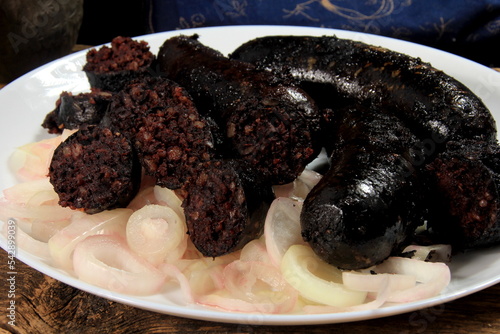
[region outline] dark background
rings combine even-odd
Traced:
[[[149,32],[147,28],[147,0],[120,1],[114,0],[84,0],[84,15],[77,43],[87,45],[97,45],[110,42],[113,38],[119,35],[131,37],[145,34]]]
[[[219,13],[214,14],[213,10],[220,3],[230,3],[225,0],[187,0],[183,3],[179,0],[132,0],[127,2],[114,0],[85,0],[84,7],[84,16],[78,40],[78,44],[97,45],[109,42],[117,35],[128,36],[132,37],[163,30],[171,30],[179,27],[179,17],[186,8],[198,6],[196,10],[203,6],[208,21],[203,22],[203,26],[250,23],[243,20],[231,20]],[[456,33],[449,34],[445,36],[427,35],[418,27],[419,22],[432,14],[432,10],[417,13],[424,16],[415,19],[411,24],[415,25],[413,31],[406,35],[396,36],[397,38],[410,41],[444,50],[467,58],[491,67],[500,67],[500,56],[498,49],[500,42],[500,33],[496,34],[487,33],[479,39],[470,40],[474,33],[485,30],[487,25],[496,24],[500,25],[500,0],[460,0],[456,2],[435,0],[432,4],[445,11],[451,11],[450,3],[465,6],[470,4],[471,8],[470,15],[463,15],[463,11],[460,17],[448,19],[455,24]],[[248,6],[266,5],[273,6],[278,3],[273,2],[248,0]],[[279,15],[275,15],[266,19],[262,24],[273,24],[283,21]],[[298,16],[292,20],[285,21],[292,24],[305,25]],[[386,31],[380,31],[380,35],[395,37],[392,31],[388,27]],[[408,10],[400,0],[394,0],[396,4],[402,5],[401,10]],[[330,27],[322,22],[318,22],[313,25]],[[424,3],[418,3],[414,0],[413,5],[422,7]],[[349,30],[356,30],[356,27],[348,27]],[[360,6],[367,1],[359,1]]]

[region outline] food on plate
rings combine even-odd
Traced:
[[[121,293],[126,293],[132,295],[146,295],[160,292],[165,283],[165,275],[157,268],[151,264],[142,260],[140,256],[130,250],[124,239],[113,235],[93,235],[87,237],[79,243],[75,248],[73,256],[74,269],[77,276],[83,281]]]
[[[51,182],[59,197],[59,204],[63,207],[69,207],[73,209],[81,209],[88,213],[94,213],[118,207],[125,207],[137,193],[141,179],[141,168],[135,153],[128,139],[118,132],[113,132],[108,128],[97,126],[87,126],[74,133],[56,148],[52,157],[48,173]]]
[[[195,167],[191,177],[183,187],[183,191],[185,198],[182,204],[190,238],[195,246],[205,257],[216,257],[240,249],[248,242],[258,237],[262,234],[266,215],[269,207],[274,198],[271,185],[261,178],[247,162],[235,160],[214,160],[199,164]]]
[[[273,184],[282,184],[292,182],[317,154],[320,147],[316,139],[319,128],[320,115],[313,100],[300,89],[284,82],[270,72],[257,70],[253,65],[229,59],[217,51],[204,45],[197,40],[197,36],[177,36],[165,41],[158,52],[158,62],[161,73],[180,84],[191,94],[200,112],[215,120],[219,124],[232,152],[234,158],[246,160],[253,165]]]
[[[146,75],[154,59],[146,43],[119,37],[108,47],[88,52],[85,69],[92,87],[90,93],[62,93],[56,110],[47,116],[49,133],[64,133],[53,140],[26,145],[16,157],[17,174],[30,181],[5,190],[0,205],[0,218],[18,221],[21,246],[40,251],[46,260],[87,282],[115,292],[140,295],[159,294],[177,285],[187,302],[235,312],[294,313],[344,312],[377,308],[386,304],[416,301],[437,295],[451,282],[448,265],[431,261],[450,261],[450,245],[413,245],[415,231],[426,227],[437,241],[450,243],[458,249],[499,243],[497,216],[498,148],[494,121],[482,102],[460,83],[419,60],[384,49],[333,37],[276,37],[255,40],[233,52],[233,60],[200,43],[196,36],[179,36],[165,40],[158,53],[159,75]],[[104,89],[109,106],[96,126],[77,103],[100,93]],[[325,147],[329,169],[316,172],[306,167]],[[64,100],[74,107],[60,111]],[[443,202],[447,208],[436,213]],[[109,88],[94,88],[103,83]]]
[[[65,129],[73,130],[78,128],[83,125],[99,124],[108,108],[112,94],[108,92],[105,92],[95,89],[90,92],[82,93],[74,95],[70,92],[63,91],[56,103],[56,108],[47,114],[41,126],[46,128],[49,133],[60,134]]]
[[[463,138],[489,140],[496,140],[496,130],[494,118],[479,98],[460,82],[419,59],[380,47],[356,41],[329,36],[318,37],[306,36],[271,36],[258,38],[243,44],[231,54],[231,58],[249,62],[278,73],[282,72],[289,73],[297,79],[305,90],[322,106],[335,109],[337,105],[359,102],[374,104],[381,104],[399,117],[418,135],[435,141],[439,143],[447,140]]]
[[[15,171],[16,177],[22,181],[37,180],[41,178],[46,178],[52,155],[55,149],[61,142],[63,138],[63,135],[59,135],[53,137],[44,139],[37,142],[33,142],[25,144],[19,147],[13,152],[9,162],[10,168]],[[65,129],[64,136],[66,137],[71,131]]]
[[[447,263],[451,262],[452,248],[450,244],[444,244],[424,245],[412,244],[403,250],[402,256],[413,259],[429,262],[440,262]]]
[[[397,159],[407,167],[391,165],[390,156],[374,162],[365,157],[366,170],[384,165],[385,172],[395,177],[390,168],[397,168],[400,182],[424,183],[422,170],[430,163],[435,177],[425,179],[428,184],[413,193],[415,200],[394,205],[404,205],[408,215],[429,210],[433,212],[426,218],[433,222],[431,231],[440,231],[448,236],[448,242],[465,247],[487,245],[498,241],[500,236],[496,215],[496,173],[500,170],[497,164],[486,165],[476,154],[476,158],[462,156],[459,163],[439,160],[433,164],[435,158],[441,151],[445,160],[450,147],[445,144],[455,140],[467,153],[479,149],[483,155],[485,146],[498,151],[495,121],[487,108],[477,96],[460,82],[417,58],[379,47],[331,36],[316,37],[306,36],[269,36],[255,39],[243,44],[232,53],[230,58],[250,62],[263,69],[291,74],[305,91],[313,97],[321,108],[333,110],[333,120],[328,127],[331,141],[327,149],[331,154],[331,168],[305,200],[302,217],[303,235],[322,258],[337,266],[354,269],[372,265],[391,254],[389,244],[404,246],[405,241],[386,235],[372,245],[363,243],[367,235],[377,236],[376,231],[368,232],[365,226],[377,222],[379,236],[389,230],[387,225],[395,227],[386,217],[378,217],[371,212],[363,217],[364,208],[384,207],[390,208],[394,202],[405,197],[400,195],[385,197],[388,193],[378,188],[385,195],[374,197],[362,191],[374,186],[371,180],[368,187],[363,183],[364,179],[351,169],[352,173],[344,172],[348,150],[338,150],[336,143],[344,144],[345,139],[337,131],[339,124],[349,127],[353,123],[373,122],[372,118],[361,112],[357,120],[342,119],[342,106],[368,106],[392,116],[397,121],[386,124],[386,129],[369,140],[360,140],[357,154],[368,156],[373,149],[370,142],[376,142],[378,138],[388,144],[388,135],[404,141],[404,126],[415,135],[417,141],[403,143],[403,159]],[[351,225],[344,221],[351,211],[359,214],[359,222],[366,222],[351,229],[342,227]],[[345,197],[345,203],[339,207],[338,199],[345,195],[338,189],[349,189],[359,198],[353,202],[353,198]],[[437,200],[421,205],[419,199],[423,196],[430,198],[437,193],[441,204],[445,200],[445,206],[436,206]],[[460,174],[481,175],[482,181],[472,177],[459,181],[452,179]],[[415,232],[411,227],[405,233],[403,226],[398,225],[400,238],[405,234],[409,237]],[[373,252],[368,256],[356,253],[362,245]],[[416,170],[419,175],[411,181],[412,170]],[[347,242],[358,240],[357,248]],[[480,148],[474,144],[479,141],[486,143]],[[337,251],[340,246],[345,246],[345,251]],[[486,200],[477,203],[477,196]],[[340,175],[341,181],[331,175]]]
[[[152,66],[154,65],[155,55],[150,51],[148,43],[144,41],[137,41],[129,37],[116,36],[111,42],[110,48],[105,45],[97,49],[94,48],[88,51],[86,57],[86,62],[83,69],[88,78],[91,87],[107,91],[116,92],[122,89],[131,79],[150,75]]]
[[[120,236],[124,235],[124,231],[127,221],[133,212],[130,208],[118,208],[113,210],[106,210],[93,214],[87,214],[77,211],[73,211],[73,214],[65,217],[63,219],[59,218],[60,224],[53,229],[52,234],[45,245],[47,246],[50,254],[50,258],[57,267],[65,270],[71,273],[75,267],[74,251],[79,244],[87,238],[94,235],[101,235]],[[35,233],[32,228],[32,235],[35,240],[39,237],[39,233]],[[39,223],[36,221],[31,222],[31,226],[35,226]],[[45,221],[51,221],[51,218],[46,218]],[[28,226],[30,222],[27,220]],[[50,204],[47,208],[50,209]]]
[[[336,143],[332,156],[332,166],[311,191],[305,199],[301,215],[302,236],[322,259],[337,267],[345,269],[356,269],[369,267],[380,263],[391,255],[399,253],[409,243],[416,227],[423,223],[422,212],[423,189],[419,171],[412,166],[411,156],[418,152],[414,149],[419,139],[396,117],[373,106],[369,108],[358,105],[337,114]]]
[[[187,248],[186,225],[185,219],[174,210],[175,206],[171,207],[167,205],[153,204],[147,204],[132,213],[128,220],[126,228],[126,237],[128,246],[137,254],[147,260],[154,265],[158,265],[166,261],[171,261],[180,259],[184,254]]]
[[[461,250],[492,245],[500,243],[500,192],[500,149],[498,145],[487,142],[470,141],[462,142],[448,142],[446,150],[438,155],[431,163],[426,166],[426,173],[430,187],[427,198],[429,211],[427,226],[439,237],[438,242],[450,243],[455,250]]]
[[[306,299],[321,305],[327,305],[341,307],[347,307],[362,304],[366,299],[367,294],[366,291],[348,289],[342,282],[342,271],[336,268],[333,268],[318,258],[311,248],[304,245],[295,244],[290,246],[284,255],[280,265],[284,278]],[[333,294],[337,298],[330,298]]]
[[[176,83],[163,77],[148,77],[132,80],[123,90],[113,96],[110,108],[103,120],[102,124],[122,133],[129,138],[137,151],[140,160],[146,174],[154,176],[159,185],[173,189],[180,188],[189,174],[191,167],[200,162],[206,161],[214,158],[216,149],[213,134],[213,126],[199,114],[188,93]]]

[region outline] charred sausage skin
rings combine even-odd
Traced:
[[[48,113],[41,126],[47,129],[49,133],[60,134],[66,129],[74,130],[86,125],[98,124],[108,110],[112,94],[111,93],[97,90],[92,90],[91,92],[74,95],[69,92],[63,91],[56,103],[55,109]]]
[[[313,100],[301,89],[287,84],[269,72],[256,69],[253,65],[229,59],[217,51],[205,46],[197,40],[197,36],[179,36],[168,39],[161,47],[158,56],[159,66],[163,74],[182,85],[191,95],[202,114],[215,120],[222,128],[229,151],[225,154],[227,158],[243,159],[254,165],[272,184],[281,184],[291,182],[319,152],[319,141],[314,140],[319,130],[319,112]]]
[[[420,153],[417,138],[397,118],[374,108],[356,106],[338,114],[337,143],[332,158],[332,167],[312,190],[305,200],[301,216],[302,235],[317,254],[327,262],[343,269],[356,269],[369,267],[380,262],[406,245],[411,233],[422,220],[422,211],[418,209],[422,203],[419,170],[412,166],[412,156]]]
[[[464,138],[490,141],[496,138],[495,121],[481,100],[460,82],[417,58],[411,57],[394,51],[360,42],[329,36],[318,37],[308,36],[269,36],[255,39],[242,45],[231,54],[231,58],[249,62],[276,72],[289,72],[301,83],[303,88],[321,104],[335,107],[339,104],[367,101],[383,105],[401,118],[416,134],[440,143],[450,140],[458,140]]]
[[[291,73],[299,83],[322,107],[331,108],[338,114],[337,107],[361,104],[370,105],[397,118],[395,124],[387,124],[388,133],[375,134],[374,138],[385,138],[399,124],[411,130],[419,140],[416,147],[420,147],[407,162],[418,171],[420,187],[427,190],[427,200],[416,205],[423,211],[431,211],[421,220],[430,218],[430,226],[439,236],[448,235],[447,242],[451,242],[458,249],[489,245],[500,241],[500,230],[498,226],[497,191],[499,164],[486,164],[494,158],[484,152],[498,149],[494,119],[481,100],[460,82],[419,59],[404,55],[393,51],[359,42],[331,37],[274,36],[259,38],[243,45],[233,52],[232,58],[253,63],[260,68]],[[335,146],[345,140],[342,134],[336,134],[335,121],[330,126],[333,151],[331,168],[305,201],[301,219],[304,237],[318,254],[334,265],[351,269],[362,268],[382,260],[398,249],[394,236],[393,225],[381,224],[373,229],[371,235],[361,233],[364,229],[355,214],[364,215],[365,206],[371,207],[374,200],[372,196],[364,196],[356,184],[374,169],[386,164],[382,169],[390,175],[375,192],[381,208],[388,201],[397,201],[386,196],[391,183],[396,184],[405,173],[390,164],[392,154],[386,155],[360,136],[359,147],[346,145],[338,160]],[[460,146],[462,151],[471,152],[477,150],[484,153],[463,155],[456,150],[449,152],[451,142]],[[396,148],[392,153],[401,154],[409,149],[408,142],[402,147]],[[380,221],[377,215],[365,215],[366,223]],[[355,219],[346,220],[345,211],[351,213]],[[356,198],[357,208],[352,211],[352,197]],[[360,159],[344,160],[349,153]],[[384,158],[370,157],[370,150]],[[339,174],[345,179],[339,179],[338,170],[351,172]],[[407,203],[406,212],[415,208]]]

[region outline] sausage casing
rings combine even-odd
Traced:
[[[299,88],[285,84],[268,71],[257,70],[253,65],[229,59],[218,52],[200,43],[196,37],[179,36],[168,39],[161,47],[158,56],[158,60],[161,71],[171,79],[177,82],[190,93],[201,113],[215,120],[222,128],[230,147],[225,157],[244,159],[253,165],[274,184],[281,184],[293,181],[318,152],[318,145],[315,141],[315,136],[319,129],[319,115],[314,101]]]
[[[270,36],[256,39],[245,43],[232,53],[231,58],[250,62],[277,72],[283,71],[288,72],[301,82],[304,89],[320,103],[332,106],[365,101],[372,103],[381,104],[390,109],[403,120],[416,134],[439,143],[465,138],[491,141],[496,139],[496,129],[494,119],[482,101],[464,85],[447,74],[416,58],[383,48],[347,39],[342,39],[332,36],[315,37],[309,36]]]
[[[341,122],[336,132],[338,137],[337,144],[332,155],[332,166],[305,199],[301,215],[302,235],[316,253],[328,263],[344,269],[356,269],[369,267],[382,261],[389,256],[398,252],[407,243],[412,232],[421,221],[421,184],[419,178],[419,170],[412,165],[412,156],[419,154],[418,139],[394,116],[375,109],[356,106],[341,114]]]

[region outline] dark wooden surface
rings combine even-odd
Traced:
[[[15,298],[8,298],[10,286],[7,281],[9,273],[7,253],[0,249],[0,333],[223,333],[374,333],[378,334],[395,333],[405,334],[414,333],[487,334],[500,333],[500,284],[494,286],[474,294],[439,306],[385,318],[348,323],[311,326],[262,326],[243,324],[229,324],[195,320],[151,312],[103,299],[71,287],[41,273],[18,261],[16,267]],[[15,327],[9,325],[8,310],[10,300],[15,300]]]

